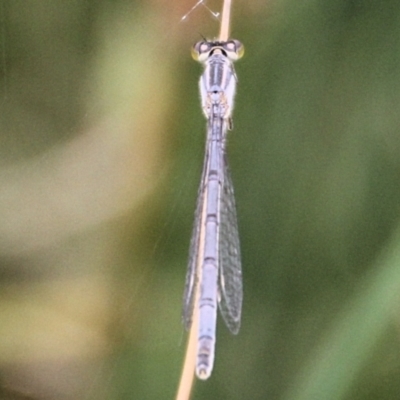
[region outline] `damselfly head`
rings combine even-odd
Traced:
[[[204,40],[196,43],[192,48],[192,55],[193,59],[202,63],[206,62],[209,57],[217,50],[218,50],[230,60],[235,61],[239,59],[243,56],[244,52],[244,48],[243,44],[239,40],[232,39],[225,42],[211,42]]]

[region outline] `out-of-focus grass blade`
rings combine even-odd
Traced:
[[[337,400],[345,398],[361,369],[365,366],[375,347],[385,333],[395,314],[393,310],[398,307],[400,296],[400,227],[376,262],[375,266],[359,285],[359,290],[338,320],[326,338],[312,355],[299,376],[296,383],[284,398],[288,400]]]

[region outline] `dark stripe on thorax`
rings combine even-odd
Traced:
[[[215,55],[210,58],[209,62],[210,67],[209,74],[209,88],[215,90],[219,91],[223,91],[226,85],[225,83],[226,79],[226,67],[225,69],[226,60],[221,55]]]

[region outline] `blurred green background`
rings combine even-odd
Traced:
[[[180,315],[189,243],[204,150],[205,121],[200,108],[197,82],[202,69],[190,57],[190,46],[204,36],[212,39],[218,32],[218,23],[203,6],[195,10],[185,22],[179,21],[196,1],[72,0],[0,0],[0,399],[174,399],[187,342]],[[400,391],[400,230],[400,2],[396,0],[248,0],[233,2],[232,36],[245,43],[246,55],[235,67],[239,78],[234,122],[228,152],[236,193],[244,273],[244,305],[241,333],[231,336],[220,320],[214,373],[208,382],[197,382],[192,399],[357,400],[398,400]],[[220,1],[206,3],[214,11],[221,9]]]

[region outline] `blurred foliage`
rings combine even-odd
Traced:
[[[172,399],[177,387],[186,337],[180,322],[180,309],[195,200],[203,156],[205,122],[199,106],[197,83],[201,68],[189,58],[189,48],[202,34],[210,38],[218,32],[218,24],[202,6],[195,10],[186,22],[179,21],[193,4],[184,1],[0,0],[0,375],[5,399]],[[228,156],[235,185],[243,261],[245,298],[241,333],[234,338],[220,322],[213,377],[196,385],[192,399],[387,400],[398,399],[400,360],[399,325],[400,253],[400,3],[395,0],[346,0],[268,1],[233,2],[232,35],[245,43],[246,55],[237,65],[238,91]],[[207,3],[214,11],[221,7],[216,0]]]

